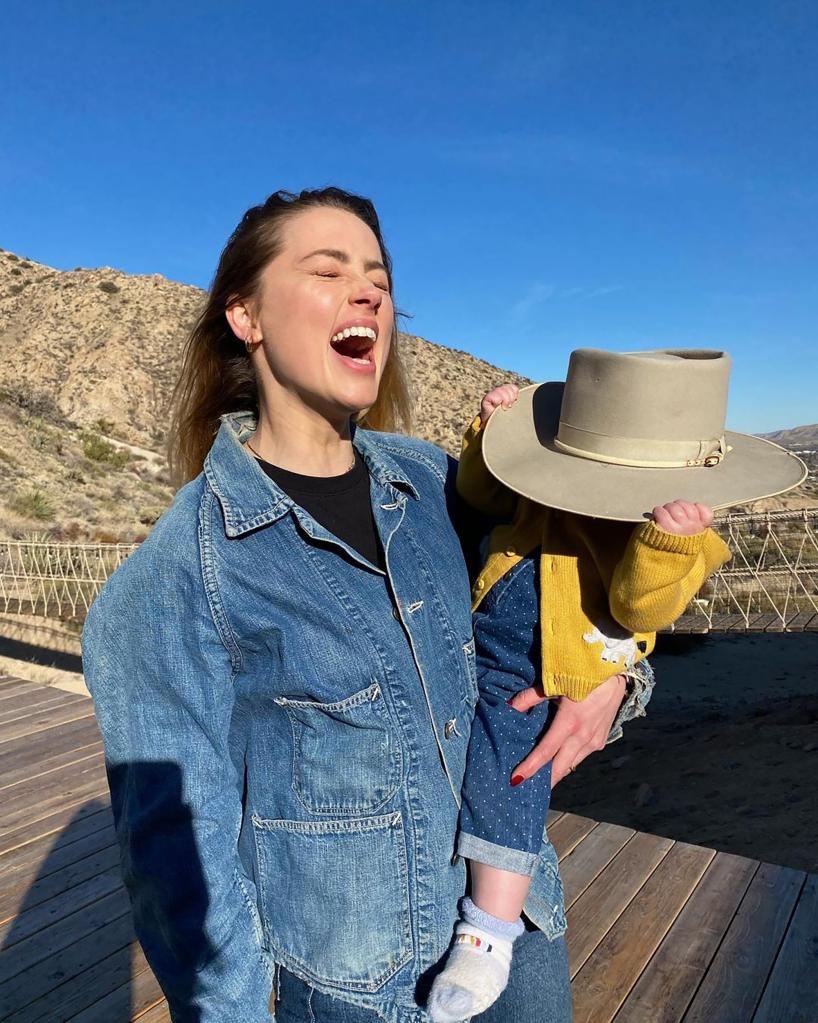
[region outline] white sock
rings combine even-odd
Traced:
[[[445,967],[433,982],[427,1009],[434,1023],[457,1023],[484,1011],[495,1002],[507,985],[512,958],[513,942],[525,929],[521,919],[511,924],[481,910],[467,898],[463,900],[462,919],[456,926],[454,939],[449,951]]]

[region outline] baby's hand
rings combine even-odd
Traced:
[[[652,514],[652,519],[661,529],[673,534],[685,536],[694,535],[702,532],[711,526],[714,516],[711,508],[703,504],[687,502],[678,499],[661,506],[654,507]]]
[[[480,408],[481,421],[484,425],[496,409],[501,406],[508,409],[515,403],[519,396],[519,388],[513,384],[503,384],[493,389],[483,398]]]

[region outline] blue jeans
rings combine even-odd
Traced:
[[[527,930],[516,942],[508,986],[495,1004],[482,1014],[473,1018],[472,1023],[571,1023],[572,1015],[570,984],[566,948],[564,938],[550,940],[538,929]],[[280,972],[279,995],[275,1018],[276,1023],[382,1023],[382,1017],[370,1009],[359,1007],[323,994],[282,968]],[[425,1013],[410,1013],[405,1018],[413,1023],[428,1019]]]
[[[513,770],[532,750],[548,726],[554,711],[553,703],[543,702],[523,714],[508,706],[508,700],[531,683],[513,672],[490,669],[481,672],[478,660],[478,683],[480,696],[471,730],[463,790],[457,851],[462,856],[522,875],[532,875],[535,871],[549,805],[551,785],[551,762],[517,788],[510,785]]]

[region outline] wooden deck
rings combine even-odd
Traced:
[[[569,921],[568,939],[577,1023],[816,1023],[818,1019],[818,877],[572,815],[554,813],[549,830],[561,859]],[[127,898],[119,880],[118,859],[97,728],[89,699],[12,678],[1,678],[0,691],[0,1020],[16,1023],[159,1023],[170,1019],[159,988],[134,938]]]

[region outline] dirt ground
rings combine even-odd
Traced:
[[[661,637],[652,661],[658,679],[647,717],[628,724],[624,738],[588,760],[553,792],[553,807],[749,857],[818,872],[818,634],[715,635]]]

